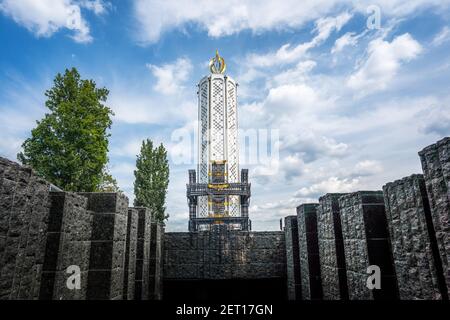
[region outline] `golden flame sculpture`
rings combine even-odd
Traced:
[[[216,54],[215,57],[210,60],[209,66],[211,73],[218,74],[222,74],[225,72],[226,68],[226,64],[224,58],[220,56],[218,50],[216,50]]]

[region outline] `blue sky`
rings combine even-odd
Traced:
[[[255,230],[275,230],[280,218],[295,213],[295,207],[303,202],[312,202],[325,192],[347,192],[366,189],[380,189],[384,183],[421,171],[417,151],[450,133],[450,1],[312,1],[173,1],[133,0],[123,1],[91,0],[0,0],[0,155],[15,160],[21,144],[44,113],[45,90],[51,87],[55,74],[73,66],[77,67],[83,77],[93,79],[110,90],[108,104],[115,112],[109,151],[110,169],[124,192],[132,199],[134,162],[141,140],[148,137],[169,147],[171,171],[167,208],[169,214],[168,231],[186,231],[188,213],[185,192],[188,171],[194,164],[180,164],[174,160],[179,153],[189,153],[189,143],[179,142],[172,137],[182,130],[191,131],[197,119],[196,84],[208,72],[207,63],[217,48],[226,60],[228,74],[239,82],[239,119],[242,130],[270,130],[279,132],[279,155],[270,163],[248,163],[240,166],[249,168],[252,191],[250,214]]]

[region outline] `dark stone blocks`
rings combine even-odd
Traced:
[[[96,213],[116,213],[125,216],[127,215],[128,203],[128,198],[121,193],[107,193],[93,192],[89,193],[78,193],[88,198],[88,209]]]
[[[125,300],[133,300],[135,291],[136,271],[136,260],[137,240],[138,218],[138,214],[137,210],[133,208],[129,208],[128,210],[126,239],[125,256],[124,273],[123,296]]]
[[[441,260],[447,293],[450,292],[450,223],[449,219],[450,213],[450,137],[447,137],[423,149],[419,154],[422,166],[429,203],[431,211],[432,222],[435,232],[436,240],[439,253],[436,258]]]
[[[312,203],[308,204],[303,204],[297,207],[297,215],[299,248],[301,283],[302,299],[311,300],[319,300],[323,298],[322,288],[322,284],[320,268],[320,260],[318,243],[317,224],[317,209],[319,204]]]
[[[89,262],[91,246],[90,240],[92,220],[92,214],[86,210],[88,200],[84,197],[73,193],[59,192],[50,192],[51,206],[49,220],[49,231],[47,235],[45,261],[43,267],[42,283],[40,291],[40,299],[86,299],[87,277],[87,272],[89,268]],[[70,275],[66,270],[71,266],[78,266],[81,273],[81,285],[80,289],[68,289],[66,282]]]
[[[124,195],[120,193],[79,193],[87,198],[87,207],[92,213],[93,218],[92,225],[90,260],[87,287],[87,299],[109,299],[107,300],[123,299],[125,258],[128,209],[128,198]]]
[[[112,261],[113,257],[112,255],[114,243],[113,241],[95,241],[95,240],[91,242],[90,257],[90,269],[112,269]]]
[[[164,234],[164,250],[163,254],[164,268],[164,280],[183,280],[194,279],[201,280],[277,278],[286,278],[286,262],[285,237],[283,232],[261,232],[231,231],[218,229],[214,231],[182,233],[177,231]]]
[[[151,231],[152,215],[150,209],[141,207],[133,208],[132,209],[136,210],[138,219],[137,224],[136,254],[135,271],[135,284],[134,299],[139,300],[147,300],[149,299],[150,263],[150,251]]]
[[[289,300],[301,300],[301,280],[300,265],[299,248],[298,231],[297,216],[289,216],[285,218],[285,228],[286,250],[287,281],[287,295]]]
[[[391,247],[385,211],[383,193],[380,191],[360,191],[339,197],[339,203],[347,274],[347,278],[349,297],[351,300],[358,299],[362,300],[373,299],[388,299],[390,300],[398,298],[398,292],[395,274]],[[372,289],[367,288],[366,283],[368,277],[367,268],[371,265],[376,265],[380,267],[382,280],[381,289]]]
[[[151,223],[151,238],[150,245],[149,268],[149,299],[154,300],[158,300],[162,299],[162,277],[163,268],[162,261],[164,234],[164,228],[162,224],[155,221]],[[190,257],[199,258],[195,254]]]
[[[29,167],[25,167],[0,157],[0,299],[35,299],[39,298],[40,285],[45,253],[46,237],[50,207],[49,194],[49,184],[36,176]]]
[[[444,278],[442,274],[442,266],[436,239],[428,200],[425,189],[425,181],[422,175],[417,174],[386,184],[383,188],[387,217],[392,244],[394,261],[398,282],[400,298],[407,300],[426,299],[426,300],[447,298],[447,292]]]
[[[93,218],[92,235],[91,240],[95,241],[98,240],[111,240],[112,242],[114,236],[115,214],[108,213],[106,214],[98,213],[100,214],[94,214]]]
[[[77,299],[133,299],[136,291],[144,290],[144,298],[148,298],[150,289],[154,298],[161,298],[161,288],[160,284],[163,230],[162,225],[156,228],[156,236],[152,241],[150,237],[151,214],[148,209],[142,208],[128,210],[128,200],[122,193],[78,193],[50,191],[50,184],[40,179],[28,168],[0,157],[0,299],[52,299],[56,300]],[[78,273],[80,281],[80,288],[71,288],[68,278],[77,278]],[[138,248],[138,230],[139,214],[141,218],[141,242]],[[154,248],[153,260],[150,259],[151,240]],[[140,256],[141,264],[136,265],[136,256]],[[137,284],[135,279],[140,279],[141,284]],[[153,271],[150,275],[150,265]]]

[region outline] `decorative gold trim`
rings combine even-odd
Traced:
[[[209,64],[209,68],[212,74],[222,74],[225,72],[226,68],[226,64],[224,58],[220,56],[218,50],[216,50],[216,54],[215,57],[210,60]]]
[[[212,183],[208,184],[208,188],[215,189],[224,189],[229,187],[229,184],[228,183],[220,184],[210,184]]]
[[[210,160],[210,163],[215,164],[224,164],[228,161],[226,160]]]

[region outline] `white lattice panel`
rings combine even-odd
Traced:
[[[208,215],[208,197],[206,196],[199,196],[198,199],[198,206],[197,217],[207,217]]]
[[[239,196],[229,196],[228,202],[229,200],[229,205],[228,212],[229,210],[229,215],[234,216],[240,216],[240,201]]]
[[[209,108],[208,102],[209,94],[209,81],[207,80],[201,83],[199,90],[200,108],[200,117],[199,121],[200,131],[200,140],[199,147],[200,145],[199,166],[199,175],[198,180],[200,183],[204,183],[208,182],[208,138],[209,116],[208,118]]]
[[[210,128],[210,161],[216,160],[220,161],[225,159],[224,149],[225,149],[224,129],[225,113],[224,85],[224,81],[223,77],[217,77],[211,79],[211,88],[210,115],[211,119]]]
[[[239,153],[238,146],[238,134],[237,111],[236,85],[232,80],[228,78],[227,83],[227,121],[227,130],[226,134],[227,140],[227,153],[228,175],[228,182],[239,182],[239,162],[238,157]],[[229,206],[228,211],[231,216],[240,216],[240,200],[238,196],[229,196],[228,203],[229,201]]]
[[[208,183],[208,135],[209,119],[208,115],[209,111],[209,80],[205,79],[201,83],[199,89],[199,148],[199,157],[198,180],[201,183]],[[204,196],[198,197],[198,204],[197,217],[208,217],[208,197]]]
[[[227,140],[227,152],[228,174],[228,182],[236,182],[239,180],[238,153],[239,155],[238,146],[237,106],[236,101],[236,88],[235,84],[232,80],[228,79],[227,82],[227,130],[226,134]]]

